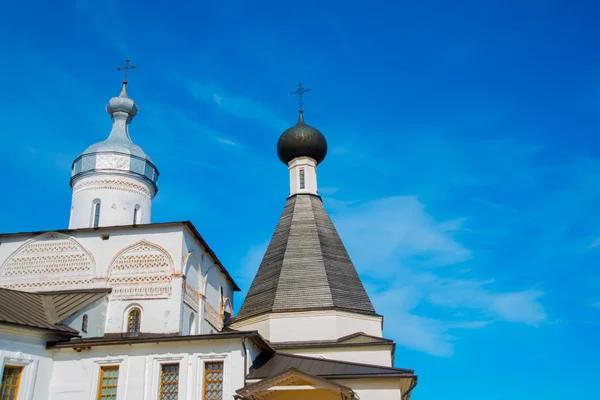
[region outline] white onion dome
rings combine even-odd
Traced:
[[[106,110],[111,116],[113,124],[109,137],[105,140],[91,145],[73,162],[71,184],[80,177],[98,172],[131,175],[148,182],[157,191],[157,184],[159,172],[149,156],[143,151],[141,147],[131,141],[128,129],[129,124],[139,110],[137,104],[127,96],[125,83],[121,95],[111,98],[106,106]]]

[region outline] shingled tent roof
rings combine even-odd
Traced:
[[[320,197],[308,194],[298,194],[288,198],[275,231],[253,282],[243,303],[236,320],[271,312],[278,312],[323,309],[341,309],[361,313],[376,314],[355,268],[330,218],[324,208]]]

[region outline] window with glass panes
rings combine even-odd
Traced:
[[[300,189],[305,189],[305,171],[304,169],[300,169],[299,173],[300,177]]]
[[[204,369],[204,391],[203,400],[221,400],[223,397],[223,364],[222,360],[217,362],[205,362]]]
[[[5,365],[4,368],[0,389],[0,400],[16,400],[18,395],[19,386],[23,367],[19,366],[15,366]]]
[[[99,200],[94,205],[93,224],[93,228],[98,228],[99,226],[99,218],[100,216],[101,204]]]
[[[138,336],[138,335],[140,331],[140,325],[141,321],[140,310],[136,308],[135,308],[130,311],[128,315],[128,319],[127,332],[128,336]]]
[[[119,366],[106,366],[100,368],[100,375],[98,393],[97,400],[116,400],[117,396],[117,391],[119,372]]]
[[[161,364],[161,378],[159,396],[159,400],[178,400],[179,373],[179,364]]]

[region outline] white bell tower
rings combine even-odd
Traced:
[[[71,183],[72,191],[72,203],[69,229],[125,225],[145,224],[151,222],[151,214],[152,200],[157,192],[158,170],[152,161],[140,147],[131,141],[128,128],[131,121],[138,111],[138,106],[127,95],[127,81],[124,80],[121,95],[111,98],[106,108],[113,121],[112,129],[108,138],[87,148],[73,163]],[[131,68],[127,63],[126,69]]]

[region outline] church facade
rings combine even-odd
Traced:
[[[51,400],[276,399],[409,399],[418,379],[412,370],[394,367],[395,342],[383,337],[383,317],[377,314],[318,193],[316,168],[327,155],[327,143],[322,133],[305,123],[301,104],[298,122],[282,134],[276,147],[280,159],[290,171],[290,194],[258,271],[237,316],[233,315],[234,292],[241,289],[191,222],[152,223],[152,200],[157,193],[159,170],[150,157],[130,139],[129,125],[139,108],[128,95],[125,81],[120,96],[111,98],[106,108],[112,119],[112,128],[108,138],[87,148],[71,165],[72,204],[68,230],[0,234],[0,400]]]

